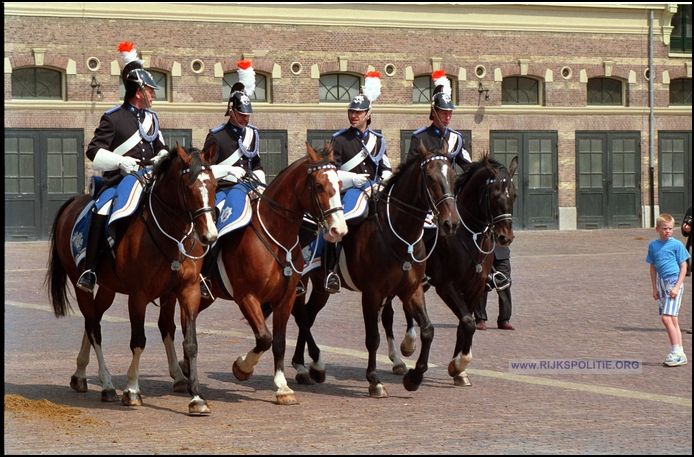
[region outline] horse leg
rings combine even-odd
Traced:
[[[123,391],[122,402],[125,406],[142,406],[142,399],[139,384],[139,364],[141,355],[145,348],[146,340],[144,325],[147,300],[139,296],[139,294],[130,294],[128,300],[128,305],[131,330],[130,348],[133,355],[131,363],[127,373],[127,383],[126,387]]]
[[[414,325],[414,320],[410,314],[404,309],[405,318],[406,316],[407,330],[405,336],[401,344],[400,349],[403,356],[408,357],[412,355],[416,349],[416,342],[417,334]]]
[[[111,402],[118,401],[118,396],[104,358],[102,348],[101,320],[104,312],[110,307],[115,297],[115,292],[99,287],[95,297],[90,293],[75,288],[77,300],[85,320],[85,332],[77,361],[77,368],[71,379],[70,386],[79,392],[86,392],[87,388],[86,373],[86,368],[89,362],[90,346],[94,347],[98,365],[99,379],[102,385],[101,398],[102,402]]]
[[[266,324],[262,310],[257,300],[249,295],[242,297],[237,296],[235,299],[243,315],[253,330],[256,340],[256,346],[244,356],[239,356],[232,366],[232,371],[235,377],[240,381],[245,381],[251,378],[255,366],[264,352],[271,348],[273,340],[272,336]]]
[[[369,396],[373,398],[387,398],[388,396],[386,389],[381,383],[376,371],[377,351],[380,344],[380,338],[378,326],[379,310],[379,303],[368,300],[369,295],[365,290],[362,294],[362,310],[365,328],[365,343],[368,353],[368,361],[366,377],[369,382]]]
[[[311,329],[315,322],[317,315],[326,305],[330,295],[324,291],[322,282],[321,280],[320,289],[315,289],[315,282],[314,285],[314,290],[311,295],[311,298],[306,307],[306,326],[303,330],[305,339],[308,349],[309,356],[311,357],[312,361],[309,367],[309,375],[312,380],[319,383],[323,383],[326,378],[326,370],[321,358],[321,352],[312,334]]]
[[[284,298],[278,307],[273,310],[273,338],[272,347],[275,369],[274,384],[277,391],[276,393],[277,403],[281,405],[288,405],[299,404],[295,394],[288,386],[284,373],[284,360],[286,349],[286,331],[287,325],[294,301],[295,287],[289,287],[293,292],[289,294],[289,297]]]
[[[400,357],[395,345],[393,329],[393,321],[394,313],[392,305],[392,299],[387,299],[381,313],[381,321],[386,335],[388,347],[388,354],[390,359],[393,364],[392,370],[395,375],[404,375],[407,371],[407,367]]]
[[[476,329],[474,316],[468,309],[465,302],[452,285],[437,287],[437,293],[458,318],[459,322],[456,335],[456,341],[453,358],[448,366],[448,373],[452,377],[456,386],[472,386],[465,369],[472,359],[471,347],[472,343],[472,338]],[[478,298],[474,303],[480,302]]]
[[[296,344],[294,354],[292,358],[292,365],[296,371],[295,379],[298,384],[309,385],[315,384],[311,378],[308,371],[305,366],[304,352],[306,344],[306,336],[307,330],[305,330],[306,320],[306,310],[305,295],[296,298],[292,311],[296,323],[299,330]]]
[[[188,393],[192,398],[188,406],[190,416],[206,416],[212,414],[207,401],[200,394],[199,380],[197,374],[197,357],[198,349],[196,327],[196,320],[199,309],[199,286],[196,281],[192,286],[189,287],[188,291],[178,295],[181,314],[182,328],[184,336],[183,346],[184,354],[184,363],[188,368]]]
[[[163,303],[163,296],[160,302],[160,312],[158,322],[158,326],[166,352],[170,376],[174,381],[173,392],[187,392],[188,386],[188,379],[184,374],[178,359],[174,343],[175,337],[176,325],[174,320],[176,299],[175,295],[168,295],[168,301]]]
[[[418,389],[423,379],[423,375],[428,369],[428,359],[430,350],[434,335],[434,328],[427,314],[423,291],[421,283],[416,292],[408,299],[403,301],[405,312],[411,315],[419,325],[420,329],[422,344],[420,354],[416,362],[414,369],[409,370],[403,378],[403,384],[407,391],[414,391]]]

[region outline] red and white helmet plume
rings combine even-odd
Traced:
[[[138,57],[137,52],[134,47],[133,43],[127,41],[119,43],[118,49],[121,54],[121,58],[124,66],[139,60]],[[142,61],[139,62],[142,63]]]
[[[239,80],[244,86],[244,92],[247,96],[251,97],[255,90],[255,72],[252,66],[252,60],[242,60],[237,63]]]
[[[443,86],[442,92],[450,97],[452,92],[452,89],[450,84],[450,80],[447,78],[444,70],[438,70],[432,73],[432,79],[434,83],[434,88],[440,85]]]
[[[381,76],[379,72],[371,71],[373,72],[368,72],[365,76],[365,82],[363,88],[363,94],[372,104],[380,96],[381,92]]]

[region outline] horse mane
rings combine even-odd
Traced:
[[[416,164],[421,164],[421,158],[419,154],[409,156],[405,162],[400,163],[396,169],[386,183],[385,187],[380,192],[384,194],[400,180],[401,176],[405,174],[405,171]],[[440,150],[434,149],[430,149],[429,152],[435,155],[441,155]]]
[[[188,179],[188,185],[191,185],[197,178],[204,164],[202,157],[202,153],[198,148],[190,147],[186,150],[184,149],[187,155],[191,156],[191,160],[190,173]],[[160,178],[164,176],[170,167],[178,157],[176,150],[167,148],[168,154],[155,165],[152,171],[153,181],[159,180]]]
[[[498,171],[506,168],[501,163],[491,157],[491,156],[487,151],[480,160],[467,164],[462,168],[462,172],[455,178],[454,190],[457,195],[462,188],[467,184],[478,171],[489,165]]]

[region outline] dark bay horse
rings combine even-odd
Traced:
[[[453,358],[449,364],[448,372],[454,378],[454,385],[471,385],[464,370],[472,358],[471,348],[475,327],[474,311],[484,293],[486,278],[492,270],[494,242],[504,246],[510,245],[514,238],[512,222],[513,205],[517,195],[513,179],[518,163],[518,158],[514,157],[508,168],[486,155],[482,159],[466,166],[455,182],[456,201],[461,223],[455,237],[440,237],[427,262],[426,271],[431,278],[430,283],[436,288],[436,292],[458,318],[457,336]],[[393,318],[392,304],[388,303],[384,309],[382,321],[388,340],[390,357],[394,364],[393,371],[399,374],[407,369],[397,355],[392,328]],[[408,356],[413,353],[416,334],[412,320],[406,306],[405,311],[408,327],[405,338],[401,345],[403,355]]]
[[[454,172],[445,156],[421,147],[418,155],[401,164],[375,199],[370,200],[369,217],[363,222],[350,228],[342,243],[343,247],[337,269],[344,287],[362,293],[362,308],[366,334],[366,345],[369,355],[366,377],[369,382],[369,396],[374,397],[388,397],[387,393],[376,374],[376,352],[380,343],[378,325],[380,311],[386,299],[398,296],[419,325],[422,333],[422,350],[415,369],[410,371],[402,382],[408,391],[417,390],[427,369],[429,352],[434,330],[426,311],[422,280],[425,270],[426,253],[422,239],[423,226],[427,212],[431,210],[436,217],[437,226],[443,236],[454,234],[459,223],[453,197]],[[305,296],[297,299],[293,313],[299,327],[299,335],[293,361],[299,383],[324,382],[325,370],[320,358],[320,351],[311,334],[311,328],[319,311],[323,308],[329,297],[323,287],[325,272],[321,267],[308,274],[313,286],[309,301],[304,303]],[[304,362],[304,350],[306,343],[312,360],[308,374]]]
[[[299,244],[299,235],[304,217],[312,218],[323,231],[324,238],[330,242],[340,241],[347,231],[340,195],[340,183],[331,150],[327,147],[320,155],[307,145],[307,156],[293,163],[279,173],[253,205],[254,211],[249,225],[235,230],[218,240],[222,244],[210,290],[214,297],[235,301],[254,332],[257,344],[247,355],[238,357],[231,368],[235,377],[242,381],[249,379],[262,354],[272,347],[274,358],[276,397],[279,404],[298,404],[295,393],[288,387],[284,373],[284,360],[286,344],[286,328],[295,298],[297,285],[304,267],[304,261]],[[175,386],[187,375],[188,367],[177,362],[173,341],[175,330],[173,306],[162,306],[159,327],[167,350],[170,372]],[[270,305],[273,311],[272,334],[267,327],[261,304]],[[213,303],[213,299],[202,299],[200,310],[205,309]]]
[[[185,358],[190,370],[187,388],[192,398],[188,408],[191,415],[208,415],[210,411],[206,401],[201,397],[197,375],[197,361],[196,320],[200,303],[199,275],[206,247],[216,240],[215,209],[216,181],[208,166],[215,151],[211,150],[202,155],[199,150],[191,149],[188,154],[178,147],[155,166],[146,182],[140,206],[134,214],[115,223],[118,240],[113,248],[114,260],[103,254],[97,269],[97,296],[75,287],[76,300],[85,319],[85,331],[75,373],[70,384],[78,392],[87,392],[86,372],[91,345],[96,352],[102,389],[102,401],[118,401],[117,395],[103,357],[101,327],[100,322],[104,313],[111,305],[116,293],[127,294],[131,325],[131,349],[133,357],[122,399],[126,406],[142,405],[139,384],[139,361],[146,342],[144,323],[147,304],[159,297],[172,294],[179,298],[185,342]],[[85,195],[70,200],[61,207],[54,221],[46,282],[56,318],[65,316],[70,309],[67,293],[67,278],[75,285],[80,273],[71,253],[71,233],[76,221],[92,197]]]

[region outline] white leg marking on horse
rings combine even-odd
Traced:
[[[237,365],[243,372],[248,373],[252,371],[254,367],[258,362],[263,352],[257,353],[251,351],[245,356],[239,356],[236,361]]]
[[[133,351],[133,356],[131,364],[128,371],[128,381],[126,389],[124,389],[124,392],[140,393],[138,381],[139,377],[139,363],[143,348],[135,348]]]
[[[399,353],[397,348],[393,339],[389,338],[387,338],[388,349],[388,353],[389,357],[393,364],[394,365],[399,365],[403,363],[399,356]]]
[[[187,379],[183,373],[178,361],[174,343],[170,336],[168,334],[163,341],[165,348],[168,362],[169,366],[169,370],[171,378],[176,382]]]
[[[320,372],[324,372],[325,370],[325,365],[323,364],[321,356],[319,356],[318,360],[310,364],[310,367],[315,370]]]
[[[99,378],[102,384],[102,390],[108,390],[115,389],[112,383],[111,375],[106,366],[105,360],[103,356],[101,345],[95,345],[94,349],[97,357],[99,368]]]
[[[470,348],[470,352],[466,355],[461,354],[463,353],[459,353],[454,359],[454,366],[461,372],[465,371],[465,369],[469,363],[472,359],[472,352]]]
[[[406,332],[402,345],[406,348],[408,352],[414,352],[416,345],[417,334],[415,328],[413,327]]]
[[[85,330],[80,350],[77,357],[77,367],[74,376],[80,379],[86,378],[86,367],[88,366],[90,358],[91,344],[89,340],[87,332]]]
[[[275,387],[277,390],[277,395],[282,395],[291,394],[295,393],[288,386],[286,379],[282,370],[278,370],[275,374],[274,380],[273,380]]]
[[[309,373],[308,369],[303,365],[295,363],[292,363],[292,365],[297,372],[297,375],[305,375]]]

